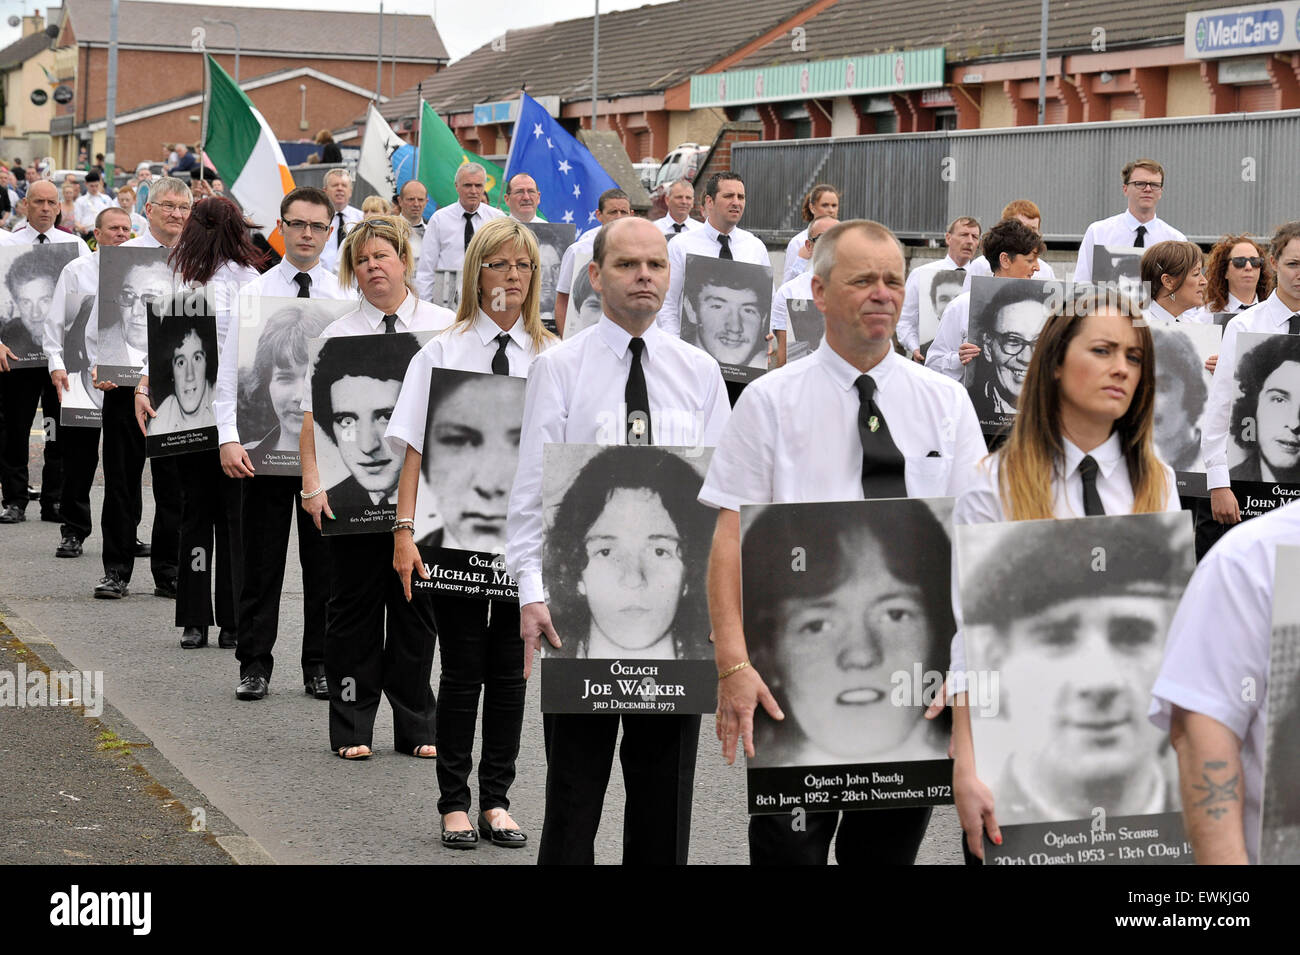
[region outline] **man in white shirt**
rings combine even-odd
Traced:
[[[955,497],[973,484],[985,445],[969,399],[959,385],[900,357],[891,347],[905,288],[902,249],[889,229],[875,222],[852,219],[821,235],[813,261],[812,298],[827,320],[823,345],[812,355],[754,381],[738,401],[731,420],[715,451],[699,499],[719,511],[709,569],[709,599],[719,673],[718,733],[726,760],[733,763],[738,739],[753,757],[753,712],[760,703],[775,720],[784,718],[766,683],[750,663],[741,619],[740,506],[750,504],[851,500],[884,497]],[[838,860],[909,865],[914,859],[930,816],[929,808],[846,813],[837,844]],[[750,817],[751,862],[824,864],[839,821],[838,813],[810,813],[805,831],[793,831],[789,819],[777,815]]]
[[[928,288],[928,282],[923,280],[931,273],[938,270],[964,270],[973,257],[978,246],[981,230],[978,220],[968,216],[959,216],[948,225],[944,238],[947,254],[941,259],[928,262],[913,269],[907,278],[904,298],[897,331],[899,342],[914,361],[920,362],[924,360],[920,350],[920,310],[923,283]]]
[[[42,520],[59,522],[58,507],[62,484],[62,461],[57,439],[59,401],[46,370],[41,368],[9,368],[8,359],[13,353],[5,344],[0,345],[0,422],[6,423],[0,457],[0,471],[3,475],[3,509],[0,513],[0,524],[24,522],[29,496],[28,490],[30,429],[38,402],[42,408],[46,436],[41,484]],[[52,182],[41,180],[28,187],[28,224],[10,236],[14,244],[76,243],[79,255],[90,255],[90,250],[80,238],[54,227],[60,211],[58,191]]]
[[[1038,207],[1033,201],[1026,199],[1016,199],[1007,204],[1001,212],[1001,220],[1015,218],[1042,237],[1041,213]],[[984,255],[977,255],[967,264],[962,291],[969,291],[972,276],[989,276],[994,274],[988,257]],[[1050,264],[1043,259],[1037,257],[1035,271],[1031,277],[1042,280],[1055,280],[1055,274]],[[1045,250],[1040,239],[1039,256]]]
[[[1127,209],[1118,215],[1089,224],[1080,246],[1073,281],[1078,284],[1093,281],[1093,251],[1095,246],[1148,247],[1164,240],[1186,241],[1185,235],[1158,218],[1156,212],[1165,184],[1165,172],[1161,164],[1151,159],[1139,159],[1126,164],[1122,171],[1122,191],[1127,201]]]
[[[428,200],[427,188],[418,180],[410,178],[402,187],[398,195],[398,203],[401,215],[411,227],[411,243],[413,253],[418,260],[421,255],[426,226],[423,216],[423,212]]]
[[[346,169],[338,168],[325,173],[323,188],[331,203],[333,233],[327,241],[320,258],[327,269],[336,272],[340,250],[348,232],[363,219],[363,211],[349,204],[353,191],[353,185],[349,174]]]
[[[735,172],[723,171],[711,176],[706,186],[703,206],[705,221],[701,228],[683,233],[669,245],[669,286],[658,319],[659,327],[676,336],[680,336],[680,311],[687,255],[694,254],[745,262],[771,267],[770,257],[764,243],[751,233],[738,227],[746,206],[745,184]]]
[[[990,269],[993,276],[1011,278],[1035,278],[1041,237],[1018,218],[1009,218],[999,222],[985,234],[983,242],[984,253],[975,260],[993,264]],[[925,357],[925,366],[961,383],[964,375],[963,368],[980,354],[980,345],[968,341],[970,292],[964,291],[953,299],[942,313],[936,335]]]
[[[111,207],[98,213],[95,234],[97,251],[89,256],[80,256],[63,269],[54,288],[45,324],[44,344],[51,381],[61,404],[73,386],[66,369],[65,342],[68,302],[76,303],[98,293],[100,249],[119,245],[131,238],[131,218],[127,210]],[[60,444],[63,458],[64,478],[59,510],[62,521],[61,541],[55,552],[55,557],[72,558],[81,557],[84,540],[91,534],[90,490],[99,461],[100,427],[60,427]],[[85,334],[80,346],[92,381],[96,355],[92,354],[93,337]],[[86,390],[85,373],[77,372],[76,388]],[[102,398],[103,391],[90,391]]]
[[[668,281],[667,243],[661,232],[645,219],[610,223],[596,238],[589,277],[602,298],[603,314],[598,323],[537,357],[528,377],[518,468],[509,506],[506,563],[519,585],[525,676],[531,672],[533,657],[543,637],[556,647],[578,635],[555,633],[542,583],[542,456],[547,443],[607,444],[646,443],[695,447],[712,445],[730,417],[721,372],[709,355],[661,331],[654,322]],[[623,731],[621,758],[628,795],[624,824],[623,863],[684,864],[687,857],[694,769],[699,730],[699,716],[545,714],[548,766],[546,811],[538,862],[590,864],[620,721]]]
[[[1300,547],[1300,502],[1293,502],[1254,519],[1219,542],[1200,563],[1188,585],[1168,633],[1162,666],[1153,688],[1149,717],[1158,727],[1169,730],[1171,742],[1178,755],[1184,821],[1197,865],[1258,864],[1260,860],[1261,813],[1267,722],[1277,716],[1270,713],[1270,640],[1285,639],[1284,627],[1273,628],[1276,587],[1294,583],[1276,579],[1278,546]],[[1295,787],[1294,778],[1283,784]]]
[[[463,262],[465,251],[475,231],[486,222],[504,214],[487,203],[486,172],[479,163],[462,163],[457,169],[454,180],[459,201],[438,209],[431,217],[426,228],[425,239],[416,275],[415,288],[418,297],[426,301],[433,301],[436,271],[459,271]]]
[[[568,305],[573,287],[577,263],[580,259],[589,260],[596,235],[605,224],[632,214],[630,199],[622,189],[611,188],[600,194],[595,215],[598,224],[580,234],[562,255],[556,288],[555,318],[559,335],[563,336]]]
[[[86,193],[77,198],[74,204],[75,229],[83,239],[89,238],[93,232],[97,215],[100,211],[113,205],[115,201],[104,193],[102,178],[98,171],[92,170],[85,175]]]
[[[517,173],[508,180],[504,194],[504,200],[510,211],[510,217],[523,224],[531,223],[536,219],[540,198],[540,192],[534,179],[526,173]]]
[[[811,285],[813,274],[811,270],[803,270],[783,284],[774,295],[772,302],[770,329],[775,337],[777,352],[776,368],[786,364],[789,329],[789,301],[812,301]],[[808,236],[807,243],[814,248],[821,236],[840,221],[832,216],[820,216],[810,223],[807,230]]]
[[[671,242],[676,235],[702,228],[704,224],[690,215],[695,202],[694,184],[684,179],[673,182],[669,187],[666,196],[667,214],[654,222]]]

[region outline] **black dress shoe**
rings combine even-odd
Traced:
[[[119,599],[129,596],[129,590],[127,585],[117,573],[110,571],[101,580],[94,590],[94,597],[102,599]]]
[[[44,522],[58,523],[62,523],[62,519],[60,506],[57,503],[49,507],[42,507],[40,519]]]
[[[154,595],[159,597],[176,600],[177,598],[176,581],[165,581],[157,582],[154,589]]]
[[[474,830],[448,830],[444,829],[441,833],[441,842],[444,847],[451,849],[462,850],[474,849],[478,846],[479,834]]]
[[[149,544],[136,538],[134,546],[134,556],[138,558],[151,556],[151,548]]]
[[[63,537],[55,552],[56,558],[77,558],[83,555],[83,542],[73,535],[69,534]]]
[[[245,701],[261,700],[266,696],[269,690],[269,685],[267,679],[259,674],[255,674],[241,679],[236,692],[237,699]]]
[[[201,648],[206,647],[208,642],[208,627],[186,627],[183,631],[181,642],[181,647],[186,649]]]
[[[511,848],[521,848],[527,844],[527,835],[519,829],[496,828],[492,826],[484,813],[480,812],[478,819],[478,829],[484,839],[488,839],[493,845]]]
[[[16,505],[10,505],[5,507],[0,513],[0,523],[7,524],[14,524],[26,521],[25,508],[21,508]]]
[[[323,673],[313,676],[304,676],[305,693],[312,695],[317,699],[329,700],[329,690],[327,680]]]
[[[219,632],[218,643],[219,648],[226,649],[231,649],[237,646],[236,632],[228,628],[222,627]]]

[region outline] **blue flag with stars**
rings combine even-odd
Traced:
[[[598,224],[595,217],[599,195],[604,191],[618,186],[585,146],[564,130],[539,103],[524,92],[515,126],[515,133],[507,163],[506,177],[525,172],[535,180],[541,195],[540,212],[548,222],[576,224],[578,233]]]

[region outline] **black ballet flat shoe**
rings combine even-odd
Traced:
[[[528,838],[524,832],[518,829],[499,828],[492,826],[484,813],[480,812],[478,819],[478,829],[483,838],[489,840],[493,845],[510,848],[520,848],[526,845]]]
[[[479,833],[473,829],[467,830],[449,830],[443,829],[441,833],[441,843],[443,847],[456,850],[467,850],[476,848],[479,840]]]

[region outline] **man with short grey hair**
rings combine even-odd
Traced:
[[[505,203],[510,210],[510,217],[524,224],[528,224],[536,220],[540,198],[540,192],[534,178],[526,173],[517,173],[508,180],[504,196]]]
[[[695,192],[693,184],[683,178],[670,184],[666,193],[667,215],[653,222],[670,240],[675,235],[702,228],[704,224],[690,215],[695,203]]]
[[[429,220],[416,278],[416,292],[419,299],[432,302],[437,271],[456,271],[461,268],[465,251],[475,231],[488,221],[503,216],[500,211],[490,207],[487,202],[488,185],[486,171],[480,164],[467,162],[458,167],[454,181],[459,201],[438,209]]]
[[[327,241],[321,255],[321,263],[332,272],[337,272],[339,252],[348,231],[363,220],[363,212],[350,204],[353,191],[352,179],[346,169],[336,168],[328,171],[325,175],[322,188],[329,198],[332,205],[334,232]]]

